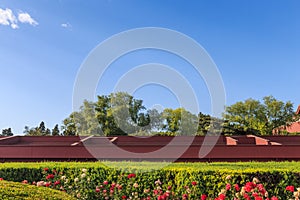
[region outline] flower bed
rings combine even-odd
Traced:
[[[0,176],[8,180],[21,181],[26,179],[25,182],[39,186],[48,187],[63,191],[79,199],[208,199],[226,199],[231,200],[254,199],[273,200],[280,199],[284,200],[291,199],[298,199],[299,191],[296,187],[300,185],[300,173],[294,170],[281,168],[278,162],[278,169],[266,168],[260,168],[236,169],[232,170],[227,167],[209,168],[201,168],[191,167],[191,164],[174,164],[168,167],[155,171],[144,170],[146,171],[127,168],[119,169],[110,168],[103,165],[87,163],[41,163],[34,166],[28,167],[30,164],[17,167],[0,167]],[[146,163],[135,163],[143,166]],[[296,165],[294,162],[290,165]],[[268,166],[268,164],[263,165]]]

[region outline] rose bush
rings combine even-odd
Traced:
[[[161,200],[184,199],[219,200],[278,200],[280,199],[299,200],[300,192],[300,187],[295,192],[295,187],[291,185],[285,187],[285,196],[270,196],[267,190],[261,182],[256,178],[243,184],[237,183],[230,175],[225,177],[223,184],[225,187],[218,192],[213,192],[214,195],[209,194],[209,192],[201,192],[206,190],[206,188],[201,188],[201,185],[195,180],[183,186],[182,192],[178,192],[172,184],[164,182],[159,179],[151,182],[143,182],[138,175],[134,173],[126,174],[122,173],[115,177],[114,176],[114,181],[103,180],[102,182],[95,182],[91,181],[91,176],[87,169],[82,169],[80,174],[70,179],[61,173],[58,173],[55,169],[51,172],[48,170],[44,170],[45,174],[44,175],[46,182],[41,186],[50,187],[56,189],[62,190],[70,194],[79,199],[134,199],[149,200],[154,199]]]

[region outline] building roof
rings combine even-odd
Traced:
[[[7,161],[64,161],[75,160],[79,161],[104,160],[146,160],[199,161],[220,161],[279,160],[300,160],[300,136],[275,136],[259,137],[251,135],[246,136],[213,136],[207,137],[199,136],[195,137],[183,136],[174,137],[164,136],[154,136],[146,138],[126,136],[110,137],[95,137],[91,136],[87,137],[69,136],[20,136],[0,137],[0,161],[4,162]],[[199,152],[204,150],[210,150],[207,155],[199,158]]]

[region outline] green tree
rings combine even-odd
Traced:
[[[112,105],[111,98],[110,96],[102,95],[103,96],[98,96],[98,100],[96,104],[96,114],[100,127],[100,128],[105,136],[116,135],[126,135],[126,131],[125,133],[121,128],[120,129],[117,125],[115,121],[114,115],[112,109]]]
[[[116,135],[128,135],[126,134],[142,131],[147,129],[150,122],[150,117],[143,104],[142,100],[135,99],[130,95],[126,93],[122,92],[118,92],[107,95],[98,96],[98,99],[96,103],[92,102],[84,101],[83,104],[78,111],[71,113],[69,117],[64,120],[62,129],[63,131],[63,135],[103,135],[107,136]]]
[[[38,127],[30,128],[27,126],[25,126],[25,130],[22,132],[26,134],[24,135],[31,136],[47,136],[51,135],[51,133],[50,129],[45,127],[45,123],[42,121],[39,125]]]
[[[13,136],[13,132],[12,132],[11,128],[7,128],[2,130],[2,134],[0,136]]]
[[[283,125],[284,126],[286,126],[289,122],[293,121],[293,117],[295,116],[293,109],[293,104],[289,101],[285,103],[281,101],[276,100],[273,96],[268,96],[263,98],[264,102],[266,119],[266,133],[271,133],[273,129]]]
[[[150,121],[149,122],[149,126],[148,130],[151,131],[161,131],[163,127],[163,122],[162,113],[161,113],[156,109],[151,109],[147,111]]]
[[[198,115],[199,122],[198,126],[197,135],[202,135],[202,136],[207,134],[207,133],[210,128],[211,120],[211,116],[207,114],[204,114],[200,112]]]
[[[63,128],[62,126],[63,131],[63,135],[67,136],[74,135],[101,135],[101,132],[99,124],[96,116],[96,112],[95,110],[96,104],[92,102],[86,101],[84,101],[82,106],[81,106],[79,111],[71,113],[71,115],[63,121]]]
[[[268,135],[272,134],[273,129],[279,126],[284,125],[291,120],[294,114],[293,111],[293,106],[291,102],[284,102],[277,100],[272,96],[268,96],[263,98],[263,103],[257,100],[252,99],[248,99],[243,102],[238,102],[232,105],[227,107],[224,114],[224,118],[229,124],[232,127],[240,132],[244,132],[254,134]]]
[[[54,128],[52,130],[52,136],[59,136],[60,134],[60,132],[58,124],[56,124]]]
[[[163,128],[168,132],[170,132],[177,135],[195,135],[197,131],[198,123],[198,121],[197,116],[191,113],[183,108],[178,108],[174,110],[169,108],[168,108],[163,111],[162,115],[162,119],[164,120]]]
[[[98,100],[96,104],[96,113],[99,124],[101,129],[106,136],[111,135],[125,135],[145,130],[150,123],[150,117],[146,110],[142,100],[135,99],[127,93],[123,92],[119,92],[117,93],[113,93],[107,96],[103,95],[102,96],[98,96]]]
[[[72,113],[71,113],[69,117],[63,120],[62,131],[62,135],[65,136],[75,136],[77,133],[76,123],[74,118],[74,114],[75,115],[77,114],[74,112]]]

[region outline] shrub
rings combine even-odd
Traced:
[[[31,185],[26,184],[7,181],[2,180],[1,182],[0,180],[0,199],[7,200],[7,199],[16,200],[20,199],[27,200],[73,200],[74,198],[63,192],[43,187],[38,187]]]

